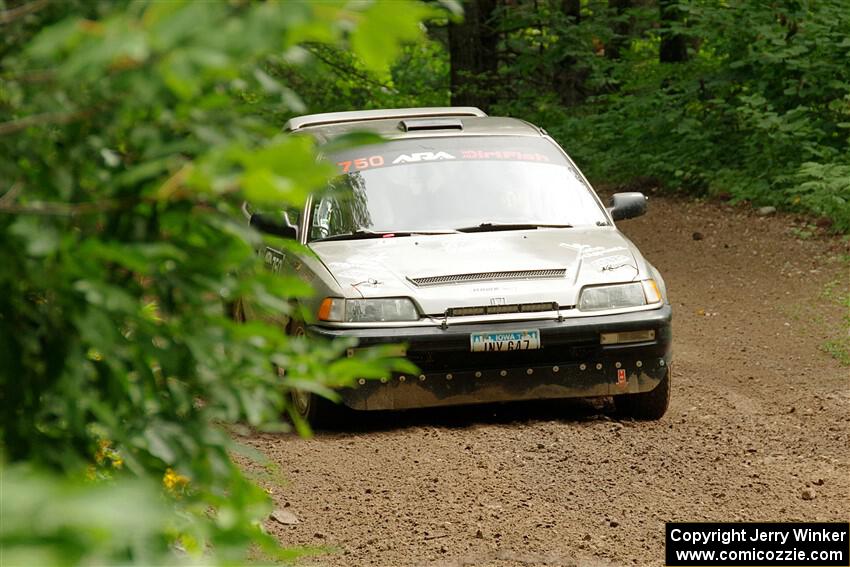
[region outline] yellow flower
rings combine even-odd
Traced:
[[[100,439],[98,443],[98,449],[94,456],[95,460],[98,465],[102,464],[108,455],[110,448],[110,441],[104,439]]]
[[[170,466],[163,475],[162,484],[170,491],[175,491],[176,489],[185,487],[189,482],[188,478],[175,472]]]

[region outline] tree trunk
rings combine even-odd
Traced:
[[[617,19],[613,24],[612,29],[614,35],[605,48],[605,55],[608,60],[619,60],[622,54],[622,49],[628,46],[631,29],[631,22],[625,16],[627,10],[632,7],[632,0],[609,0],[608,4]]]
[[[450,22],[448,30],[450,65],[451,104],[455,106],[476,106],[487,111],[494,98],[492,90],[492,80],[495,76],[498,64],[497,53],[498,36],[492,26],[493,13],[496,6],[496,0],[471,0],[464,5],[465,11],[464,21],[457,23]]]
[[[572,22],[577,26],[581,20],[581,4],[580,0],[561,0],[561,10],[564,15],[572,19]]]
[[[583,85],[588,71],[580,67],[577,60],[574,56],[566,54],[558,62],[554,70],[553,86],[564,106],[572,106],[581,102],[585,96]],[[560,12],[558,16],[561,21],[557,48],[563,51],[567,51],[568,42],[576,41],[570,29],[581,24],[581,0],[560,0]]]
[[[659,0],[660,20],[661,25],[660,40],[659,59],[661,63],[669,63],[684,62],[688,60],[687,45],[687,40],[686,36],[670,31],[670,25],[674,26],[680,24],[684,18],[683,12],[679,8],[678,0]]]

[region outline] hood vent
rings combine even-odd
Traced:
[[[544,269],[540,270],[531,270],[486,272],[437,276],[433,276],[414,278],[406,278],[418,287],[423,287],[475,282],[488,281],[520,280],[539,279],[549,279],[564,278],[566,275],[566,269]]]

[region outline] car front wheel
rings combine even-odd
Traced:
[[[618,413],[625,417],[629,417],[640,420],[658,420],[665,414],[669,405],[671,386],[671,369],[667,365],[667,370],[663,378],[653,390],[646,392],[634,394],[623,394],[614,397],[615,406]]]
[[[313,428],[320,428],[332,426],[339,424],[346,408],[335,403],[321,396],[301,390],[291,389],[289,395],[292,409],[303,419],[309,423]],[[290,325],[289,334],[294,337],[302,337],[306,335],[306,330],[302,322],[295,321]],[[282,376],[285,373],[285,369],[278,369]]]

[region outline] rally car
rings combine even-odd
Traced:
[[[521,119],[490,117],[477,108],[455,107],[356,111],[303,116],[287,122],[288,131],[313,135],[321,144],[354,131],[373,131],[387,140],[380,144],[360,146],[327,156],[341,173],[328,189],[312,195],[302,210],[249,215],[257,229],[294,238],[313,252],[293,257],[271,246],[264,253],[277,270],[293,273],[310,282],[317,293],[307,309],[314,317],[289,323],[289,332],[327,338],[354,337],[360,347],[386,343],[406,345],[403,354],[419,369],[417,373],[397,374],[340,391],[343,404],[356,410],[385,410],[551,398],[612,397],[619,412],[638,419],[661,419],[670,398],[671,308],[661,274],[617,228],[614,222],[646,213],[646,199],[642,193],[617,193],[606,208],[576,165],[546,131]],[[309,392],[294,393],[294,405],[303,416],[316,422],[326,418],[335,406]]]

